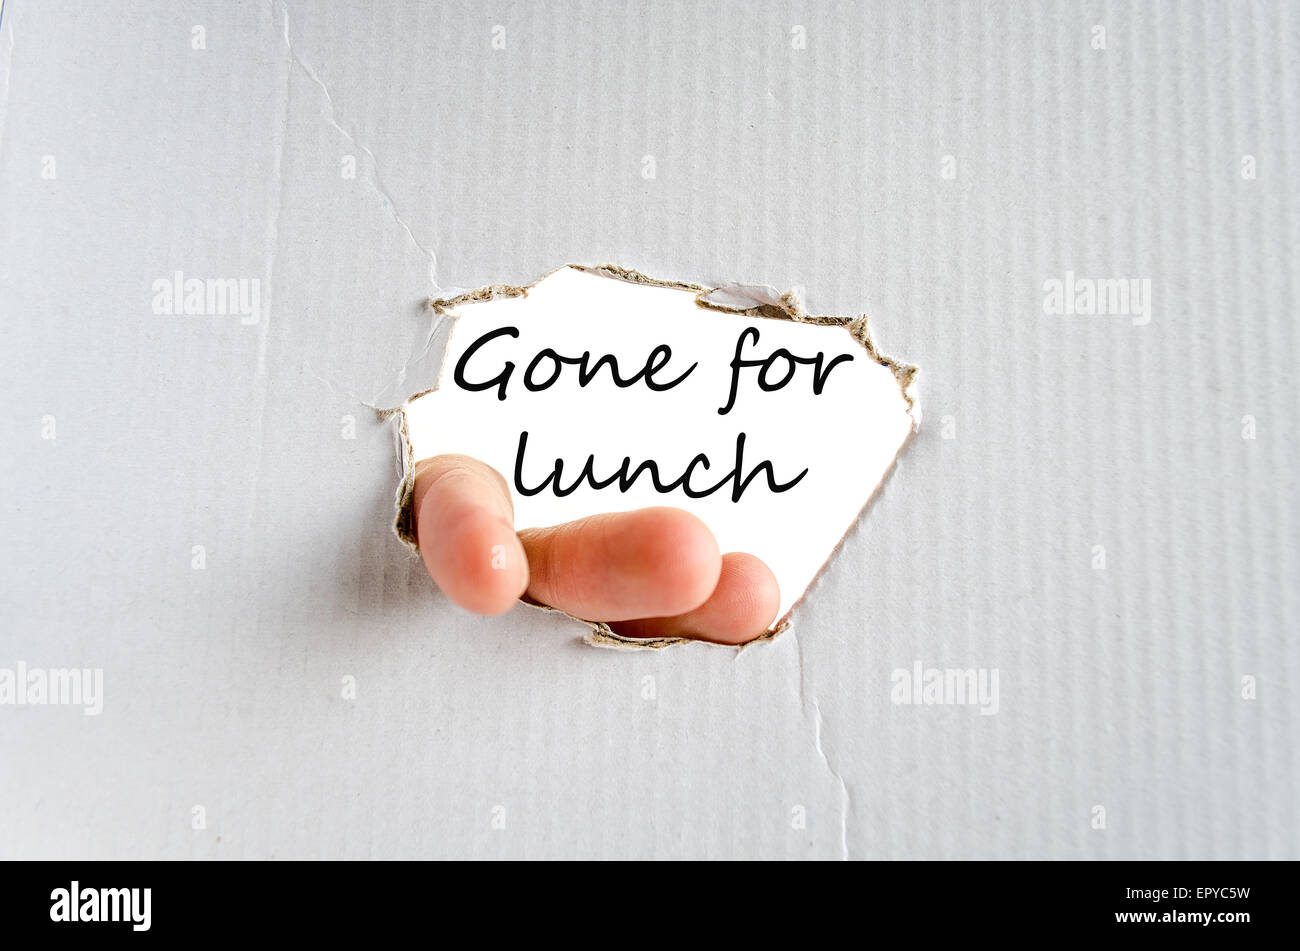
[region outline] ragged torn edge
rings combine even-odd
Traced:
[[[827,558],[804,593],[772,628],[752,640],[736,646],[739,652],[755,644],[770,641],[791,628],[790,617],[819,580],[820,576],[882,489],[920,422],[913,390],[919,368],[883,354],[871,338],[868,316],[844,317],[808,314],[793,291],[778,295],[771,287],[735,284],[712,287],[687,282],[660,280],[621,265],[566,265],[556,268],[527,285],[493,284],[447,298],[429,299],[426,305],[439,317],[455,317],[454,310],[461,305],[503,298],[526,297],[529,290],[565,267],[636,284],[693,292],[696,306],[723,313],[828,326],[843,326],[874,362],[889,369],[896,379],[914,425],[868,500]],[[377,411],[381,420],[396,419],[395,431],[402,474],[396,497],[395,534],[411,551],[418,554],[413,505],[416,462],[407,424],[406,406],[439,388],[437,384],[408,397],[401,406]],[[678,644],[714,643],[686,637],[632,638],[617,634],[606,622],[581,618],[524,597],[520,602],[548,612],[558,612],[590,628],[584,639],[589,645],[619,650],[656,650]]]

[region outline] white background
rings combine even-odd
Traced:
[[[103,667],[106,698],[99,718],[65,707],[0,707],[0,854],[8,856],[339,856],[1298,857],[1295,789],[1300,529],[1297,505],[1297,8],[1291,4],[647,4],[637,13],[606,4],[6,3],[0,30],[0,329],[2,333],[0,665]],[[882,348],[920,366],[925,421],[886,487],[781,639],[741,653],[702,645],[634,655],[585,647],[571,620],[522,608],[499,620],[472,619],[449,605],[389,529],[397,477],[392,434],[363,404],[391,406],[436,379],[423,297],[498,281],[526,283],[563,262],[623,264],[662,278],[798,286],[813,313],[870,313]],[[1000,712],[890,704],[890,671],[918,662],[1000,670]],[[262,319],[155,316],[151,283],[174,273],[260,280]],[[1152,280],[1153,319],[1045,316],[1042,283],[1066,274]],[[1257,677],[1257,700],[1241,699],[1244,675]]]

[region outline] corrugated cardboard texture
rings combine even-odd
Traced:
[[[103,714],[56,706],[0,706],[0,855],[11,856],[1300,857],[1296,788],[1298,563],[1296,279],[1300,17],[1292,4],[649,4],[638,12],[604,4],[228,4],[112,5],[7,0],[0,32],[0,300],[5,338],[0,664],[104,669]],[[923,368],[924,422],[885,488],[779,640],[737,653],[701,646],[630,654],[585,648],[569,620],[520,607],[503,619],[470,618],[447,604],[390,528],[397,475],[392,430],[365,405],[392,406],[436,378],[425,299],[495,282],[528,283],[561,261],[621,265],[713,286],[730,280],[796,288],[812,313],[869,313],[882,345]],[[891,703],[892,672],[915,665],[999,670],[999,710]],[[1067,275],[1151,280],[1151,320],[1044,313],[1044,283]],[[260,317],[154,314],[153,283],[176,273],[260,282]]]

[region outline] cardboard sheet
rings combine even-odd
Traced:
[[[125,4],[5,0],[0,25],[0,398],[0,668],[58,685],[63,703],[0,704],[0,857],[356,857],[1300,857],[1296,804],[1300,590],[1297,284],[1300,13],[1294,4],[998,2],[535,4],[305,2]],[[590,650],[569,618],[519,607],[502,619],[474,619],[448,604],[393,529],[393,427],[374,413],[435,384],[449,320],[435,326],[425,302],[502,281],[530,281],[562,263],[623,264],[657,277],[793,290],[812,314],[869,315],[886,351],[921,367],[925,417],[874,501],[791,616],[791,631],[740,653],[699,644],[638,653]],[[157,298],[180,272],[181,308]]]

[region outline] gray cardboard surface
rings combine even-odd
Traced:
[[[0,705],[0,857],[1300,857],[1296,748],[1300,534],[1296,303],[1300,9],[1291,3],[657,4],[91,3],[6,0],[0,25],[0,397],[0,667],[103,669],[102,713],[55,705]],[[502,619],[475,619],[449,605],[391,530],[398,473],[392,429],[372,412],[431,384],[438,366],[424,299],[494,282],[526,283],[564,262],[613,263],[684,281],[794,286],[812,313],[869,313],[881,349],[917,365],[925,420],[882,492],[779,640],[737,652],[703,645],[629,654],[589,648],[572,621],[520,607]],[[899,702],[896,673],[916,666],[998,672],[998,709]],[[1149,279],[1147,313],[1047,314],[1045,282]],[[177,273],[258,293],[257,314],[159,313],[158,290]]]

